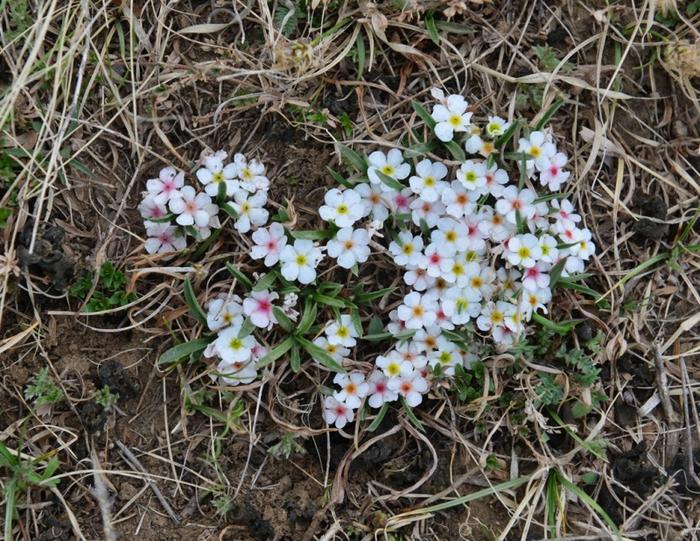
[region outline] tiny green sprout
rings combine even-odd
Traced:
[[[296,441],[298,435],[292,432],[287,432],[282,435],[279,442],[271,447],[268,451],[271,455],[278,458],[283,457],[288,460],[293,454],[304,454],[307,452],[302,445]]]
[[[112,392],[109,386],[104,386],[95,393],[94,399],[98,404],[102,406],[105,411],[111,410],[117,403],[119,398],[119,394]]]
[[[31,401],[34,407],[47,406],[53,405],[63,399],[63,392],[50,375],[48,367],[44,367],[32,378],[31,382],[25,390],[24,395],[26,399]]]
[[[226,515],[231,511],[233,504],[233,498],[228,494],[222,492],[212,499],[211,503],[215,510],[216,514],[222,517]]]

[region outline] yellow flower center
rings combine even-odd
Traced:
[[[541,147],[533,146],[530,149],[529,154],[536,158],[540,157],[542,153]]]
[[[297,265],[302,266],[302,265],[306,265],[307,261],[307,260],[306,256],[302,254],[298,254],[295,260]]]
[[[392,176],[395,174],[395,170],[393,166],[386,164],[388,165],[383,166],[381,170],[384,174],[388,176]]]
[[[225,179],[223,172],[220,171],[213,174],[212,178],[212,182],[218,184],[224,181]]]
[[[344,326],[340,326],[337,331],[337,336],[342,337],[340,338],[345,338],[349,336],[349,330],[348,328]]]
[[[445,239],[449,242],[455,242],[457,239],[457,235],[455,231],[448,231],[445,236]]]
[[[436,179],[433,177],[427,177],[424,179],[424,183],[425,187],[431,187],[435,186],[436,182]]]
[[[498,324],[502,323],[504,319],[504,314],[500,311],[496,310],[491,313],[491,317],[490,318],[492,323],[494,324]]]
[[[337,214],[342,215],[346,214],[350,211],[349,210],[348,206],[344,204],[340,204],[337,208]]]
[[[517,253],[519,257],[523,259],[525,258],[529,258],[530,256],[530,250],[527,246],[523,246],[518,249]]]
[[[400,367],[397,362],[393,362],[389,364],[388,364],[386,368],[387,373],[391,376],[396,376],[400,374]]]
[[[243,341],[239,338],[235,338],[230,341],[229,345],[230,349],[235,350],[240,350],[243,346]]]
[[[454,127],[458,127],[462,125],[462,118],[460,115],[452,114],[449,119],[449,123]]]

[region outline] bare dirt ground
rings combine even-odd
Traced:
[[[11,519],[11,537],[24,540],[103,539],[187,540],[534,539],[695,539],[700,537],[700,432],[698,394],[700,131],[699,2],[677,2],[677,11],[665,11],[668,0],[606,2],[540,1],[316,2],[0,0],[0,232],[4,245],[0,268],[0,433],[4,523]],[[300,224],[312,221],[325,188],[334,184],[325,166],[341,170],[336,140],[364,152],[407,136],[417,119],[409,101],[425,98],[433,85],[464,94],[474,106],[533,119],[560,97],[565,101],[551,121],[572,160],[573,196],[599,247],[581,289],[560,291],[551,308],[552,321],[584,319],[572,333],[541,338],[531,356],[488,354],[470,401],[447,391],[424,402],[417,415],[426,432],[419,432],[400,410],[391,411],[376,432],[345,439],[323,424],[315,385],[278,367],[270,380],[230,389],[212,384],[200,362],[160,368],[156,359],[177,340],[196,338],[197,328],[183,297],[182,279],[190,275],[202,298],[222,280],[223,261],[242,262],[246,247],[222,234],[200,255],[165,262],[144,254],[142,221],[136,208],[146,180],[167,163],[191,171],[204,149],[243,151],[267,164],[273,202],[289,201]],[[123,273],[128,301],[94,316],[81,311],[102,285],[89,274],[82,297],[75,294],[79,278],[107,262]],[[560,347],[587,352],[600,372],[591,385],[581,385],[571,359],[555,355]],[[64,398],[41,406],[26,392],[44,367]],[[554,407],[531,410],[545,373],[562,395]],[[493,486],[531,473],[529,482],[495,491]],[[118,392],[117,403],[105,409],[100,388]],[[583,346],[599,336],[594,352]]]

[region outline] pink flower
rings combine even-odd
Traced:
[[[375,370],[370,375],[367,381],[369,389],[368,393],[369,397],[368,402],[372,408],[379,408],[385,403],[395,401],[398,397],[398,393],[389,389],[388,384],[388,379],[381,370]]]
[[[138,209],[141,215],[146,221],[157,220],[164,218],[167,214],[167,208],[165,204],[159,202],[153,195],[147,195],[139,205]]]
[[[285,234],[284,228],[281,224],[274,222],[267,228],[260,228],[253,232],[252,239],[255,244],[251,249],[250,255],[254,259],[264,259],[265,266],[270,267],[276,264],[279,260],[280,253],[287,243],[287,238]]]
[[[525,289],[532,292],[535,292],[541,289],[548,287],[550,282],[550,277],[545,272],[547,265],[542,262],[538,262],[535,266],[525,269],[523,273],[522,284]]]
[[[185,186],[180,190],[181,198],[170,200],[170,210],[177,215],[176,222],[183,226],[195,225],[198,227],[205,227],[209,224],[211,216],[210,212],[212,204],[210,196],[205,193],[201,193],[197,194],[194,188],[190,186]]]
[[[343,403],[331,396],[327,396],[324,401],[324,407],[323,418],[329,425],[334,424],[337,428],[342,429],[348,422],[352,422],[354,419],[354,414],[353,410]]]
[[[174,167],[166,167],[160,171],[159,178],[147,180],[146,188],[149,194],[154,198],[157,203],[163,205],[172,200],[179,199],[181,196],[179,190],[184,184],[184,172],[178,172]]]
[[[149,254],[162,253],[177,252],[185,249],[187,244],[184,235],[180,234],[178,228],[168,223],[152,223],[146,230],[148,238],[145,244],[145,249]]]
[[[427,380],[420,375],[416,370],[407,375],[389,379],[388,385],[389,389],[396,392],[404,398],[409,406],[414,407],[418,406],[422,401],[422,395],[428,391],[429,387]]]
[[[246,298],[243,303],[243,310],[245,314],[251,318],[251,322],[256,326],[262,328],[268,328],[277,321],[273,313],[273,301],[278,298],[278,293],[266,290],[252,292],[250,297]]]

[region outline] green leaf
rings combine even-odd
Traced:
[[[228,202],[220,204],[220,209],[222,210],[233,219],[235,220],[239,218],[239,214],[238,213]]]
[[[367,170],[367,164],[364,158],[359,154],[353,150],[346,146],[336,142],[336,147],[339,152],[341,156],[341,160],[345,160],[347,162],[356,170],[361,174],[365,174]]]
[[[386,340],[392,338],[393,334],[387,331],[385,332],[374,333],[363,335],[362,339],[369,342],[378,342]]]
[[[314,293],[311,297],[320,303],[337,308],[357,308],[352,302],[345,299],[341,299],[333,297],[319,293]]]
[[[285,314],[281,308],[277,306],[273,306],[272,311],[278,323],[286,333],[292,333],[294,328],[294,324],[290,318]]]
[[[363,336],[364,332],[359,311],[360,310],[354,309],[351,312],[351,320],[354,327],[360,339]]]
[[[192,314],[197,321],[206,327],[207,325],[207,316],[199,304],[193,290],[192,284],[189,279],[186,279],[184,283],[184,296]]]
[[[541,130],[545,125],[549,123],[558,110],[562,107],[565,102],[565,100],[559,95],[552,104],[547,110],[542,117],[537,123],[534,128],[536,130]]]
[[[557,471],[557,474],[559,481],[566,489],[574,494],[599,515],[605,522],[619,540],[623,539],[617,526],[599,504],[584,491],[572,483]]]
[[[425,14],[424,20],[427,32],[430,38],[436,45],[440,45],[440,38],[435,20],[434,13],[433,11],[430,11]]]
[[[554,288],[560,280],[563,269],[566,263],[566,257],[558,262],[551,268],[550,273],[550,284],[549,286],[552,291]]]
[[[352,188],[354,186],[351,182],[344,178],[341,174],[329,167],[327,169],[332,178],[339,184],[348,188]]]
[[[199,339],[179,344],[167,350],[161,354],[157,362],[158,366],[168,365],[172,365],[180,362],[185,358],[202,352],[212,340],[208,338],[201,338]]]
[[[388,287],[378,290],[374,291],[357,293],[353,298],[353,300],[357,305],[365,304],[391,293],[396,290],[396,287]]]
[[[406,188],[406,186],[400,182],[378,170],[375,170],[375,172],[382,182],[389,187],[395,190],[400,192],[402,190]]]
[[[256,365],[256,368],[259,369],[264,367],[273,362],[279,358],[292,348],[295,344],[295,340],[292,336],[288,336],[279,344],[268,353],[261,359],[260,359]]]
[[[322,348],[305,338],[297,336],[295,338],[296,342],[300,345],[318,362],[322,365],[335,372],[345,372],[345,370]]]
[[[226,267],[232,276],[237,279],[238,282],[241,283],[246,290],[251,290],[253,286],[252,282],[246,275],[236,268],[229,262],[227,262]]]
[[[425,429],[422,424],[417,418],[414,413],[412,408],[408,405],[404,397],[401,397],[401,401],[403,409],[407,416],[409,420],[416,428],[422,432],[425,432]]]
[[[257,283],[253,286],[252,291],[257,292],[265,290],[269,290],[271,285],[274,284],[277,278],[276,274],[272,272],[269,272],[259,279]]]
[[[357,62],[357,74],[358,78],[363,78],[364,71],[366,63],[366,55],[364,37],[362,32],[358,32],[356,40]]]
[[[295,239],[306,240],[321,240],[330,239],[334,237],[336,233],[333,229],[328,229],[326,230],[291,231],[290,232],[291,236]]]
[[[382,321],[378,316],[374,315],[371,319],[368,326],[368,334],[376,334],[384,332],[384,325]]]
[[[255,326],[252,322],[250,317],[246,317],[242,324],[238,334],[238,338],[244,338],[250,335],[255,330]]]
[[[307,333],[315,321],[318,313],[317,304],[312,300],[307,299],[304,306],[304,309],[295,334],[299,335],[303,335]]]
[[[462,162],[466,160],[466,156],[465,152],[459,144],[455,141],[449,141],[451,142],[444,143],[446,147],[455,159],[456,160]]]
[[[389,403],[385,402],[382,406],[380,410],[375,418],[367,429],[368,432],[374,432],[379,426],[383,420],[387,412],[389,407]]]
[[[300,369],[301,361],[300,350],[299,346],[295,345],[291,348],[290,361],[290,367],[294,373],[298,373]]]
[[[435,130],[434,129],[437,123],[431,116],[428,112],[420,103],[416,101],[412,101],[411,104],[416,113],[431,130]]]
[[[495,145],[498,150],[504,148],[513,137],[515,132],[519,125],[519,120],[515,119],[511,124],[507,130],[496,140]]]
[[[4,539],[8,540],[15,539],[12,532],[13,528],[12,526],[15,512],[17,489],[17,480],[13,477],[5,482],[4,490],[5,502],[4,533]]]
[[[537,313],[532,313],[532,319],[543,327],[559,334],[564,335],[570,332],[574,328],[576,324],[580,323],[583,320],[571,320],[570,322],[560,323],[556,323],[552,321]]]

